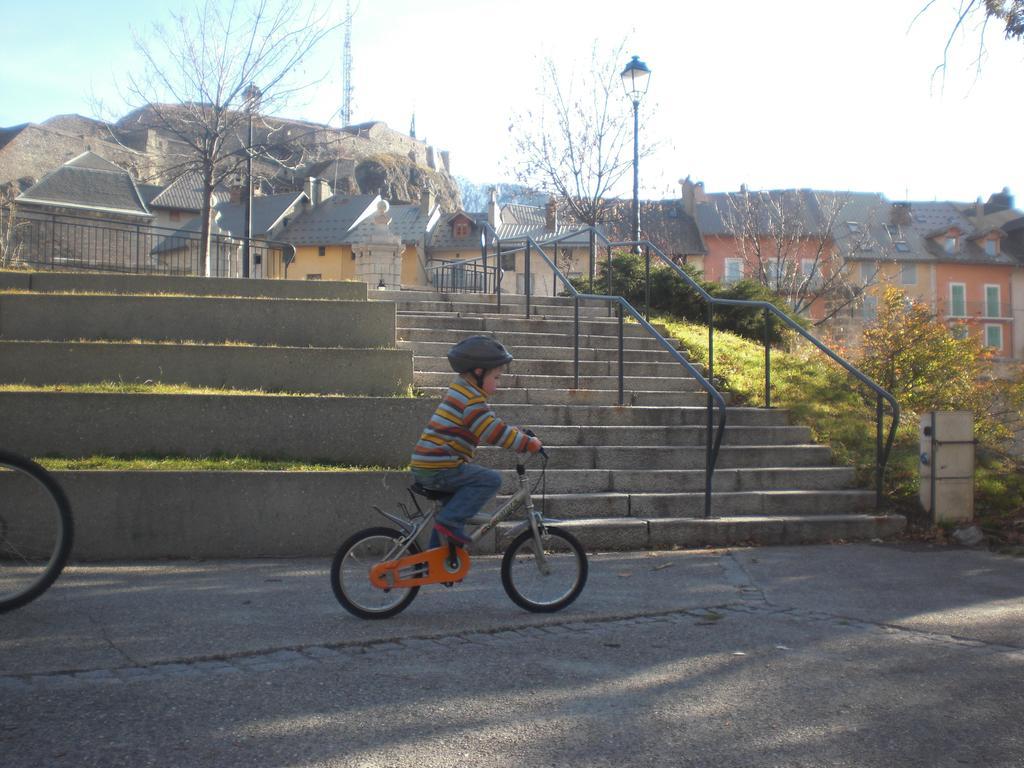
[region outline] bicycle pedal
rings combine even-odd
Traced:
[[[454,586],[455,582],[442,582],[443,586],[447,587],[445,588],[450,588]]]

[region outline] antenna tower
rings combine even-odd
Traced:
[[[341,118],[342,126],[348,126],[351,122],[352,78],[352,66],[351,43],[352,20],[351,3],[347,1],[342,63],[342,85],[343,89],[341,111]]]

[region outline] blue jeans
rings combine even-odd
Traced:
[[[476,465],[465,463],[456,468],[432,472],[412,471],[414,478],[423,486],[432,490],[454,492],[453,496],[443,507],[435,520],[456,532],[462,534],[465,521],[481,510],[486,503],[496,496],[501,484],[501,476],[497,471]],[[429,547],[439,546],[440,541],[435,531],[431,537]]]

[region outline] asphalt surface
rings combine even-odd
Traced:
[[[517,608],[502,592],[496,558],[477,558],[466,582],[451,589],[426,587],[403,615],[368,623],[344,613],[329,590],[327,562],[306,560],[102,565],[71,567],[47,594],[23,609],[0,616],[0,766],[35,766],[1024,766],[1024,560],[971,550],[885,545],[844,545],[592,556],[590,581],[577,603],[557,615],[532,615]]]

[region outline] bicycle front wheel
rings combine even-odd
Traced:
[[[35,462],[16,454],[0,451],[0,613],[20,607],[41,595],[57,578],[67,562],[72,547],[73,527],[70,505],[61,487],[49,473]]]
[[[516,537],[506,551],[501,566],[502,584],[509,597],[520,607],[533,612],[554,612],[566,607],[577,598],[585,586],[588,574],[588,561],[582,546],[573,535],[559,528],[547,526],[539,541],[543,558],[538,556],[538,548],[532,531],[528,530]]]
[[[370,580],[370,571],[376,564],[384,562],[402,536],[397,531],[382,527],[366,529],[355,534],[343,543],[336,554],[331,567],[331,584],[336,597],[343,607],[356,616],[366,619],[382,619],[391,617],[405,609],[417,595],[420,587],[383,589],[374,586]],[[408,549],[408,554],[415,554],[421,551],[414,541]]]

